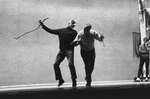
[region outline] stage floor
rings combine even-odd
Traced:
[[[135,82],[132,80],[121,80],[117,81],[93,81],[90,87],[85,87],[86,83],[84,82],[77,82],[77,87],[73,88],[72,85],[72,83],[65,83],[61,86],[59,87],[58,88],[57,83],[37,84],[19,85],[7,86],[1,86],[0,89],[0,95],[6,96],[10,96],[15,98],[16,96],[20,95],[26,96],[26,99],[29,98],[29,95],[38,96],[38,98],[41,97],[40,99],[44,99],[42,98],[43,94],[45,96],[51,97],[53,99],[70,99],[70,97],[72,97],[71,99],[77,99],[81,98],[82,99],[86,98],[99,99],[96,97],[101,97],[106,99],[110,98],[111,99],[119,97],[118,98],[118,99],[122,98],[124,99],[128,98],[129,99],[129,97],[133,99],[134,98],[138,98],[136,97],[137,95],[139,99],[142,98],[149,97],[145,92],[145,91],[150,89],[150,81],[146,82]],[[46,99],[48,98],[43,98]],[[21,97],[23,96],[19,96]],[[105,94],[107,95],[104,95]]]

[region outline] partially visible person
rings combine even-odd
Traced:
[[[65,58],[66,57],[68,61],[68,65],[70,70],[72,82],[72,86],[74,87],[77,86],[76,80],[77,78],[76,72],[74,64],[74,46],[71,44],[72,42],[75,38],[77,34],[77,31],[73,29],[76,25],[76,22],[74,20],[70,20],[68,23],[68,26],[66,28],[56,29],[51,29],[45,26],[41,20],[39,22],[43,29],[49,33],[53,34],[58,36],[59,40],[59,49],[60,49],[56,57],[55,63],[54,63],[55,79],[59,81],[58,86],[60,86],[65,82],[62,76],[61,71],[59,66],[60,64]]]
[[[148,43],[149,39],[146,37],[144,37],[143,40],[144,43],[143,44],[139,46],[139,52],[140,60],[138,74],[136,79],[134,80],[137,82],[138,82],[142,81],[141,77],[143,77],[143,68],[145,62],[146,69],[145,67],[146,71],[146,76],[145,81],[148,81],[149,71],[149,53],[150,49],[148,47]]]
[[[95,53],[95,44],[94,46],[95,40],[97,40],[101,42],[103,41],[104,37],[103,35],[99,35],[96,31],[92,29],[92,25],[88,23],[84,25],[83,30],[80,31],[73,42],[71,43],[75,46],[80,45],[81,51],[80,49],[81,56],[83,60],[85,67],[85,71],[86,75],[85,79],[87,83],[86,82],[86,86],[91,86],[92,79],[91,77],[94,67],[96,54]]]

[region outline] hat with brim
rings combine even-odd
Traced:
[[[73,25],[76,25],[76,22],[74,20],[69,20],[71,21],[67,22]]]

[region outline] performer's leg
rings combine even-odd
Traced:
[[[70,68],[71,77],[73,84],[72,86],[75,87],[76,85],[76,77],[77,79],[76,70],[74,64],[74,51],[72,50],[68,50],[67,52],[66,50],[66,54],[68,62],[69,70]]]
[[[146,76],[148,79],[149,73],[149,56],[146,60]]]
[[[87,52],[83,50],[81,50],[81,56],[83,60],[85,67],[86,79],[87,83],[86,86],[90,86],[91,84],[91,70],[90,66],[89,57]]]
[[[64,60],[65,56],[64,52],[60,51],[59,52],[56,57],[56,59],[54,65],[55,79],[61,81],[59,82],[64,82],[62,76],[61,71],[59,66],[62,61]]]
[[[95,49],[94,49],[90,52],[89,56],[90,60],[89,62],[90,62],[91,73],[91,75],[94,69],[95,59],[96,54],[95,56]]]
[[[138,73],[138,78],[140,78],[141,74],[142,76],[143,70],[144,60],[141,56],[140,58],[140,61]]]

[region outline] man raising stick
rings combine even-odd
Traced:
[[[48,32],[52,34],[58,35],[59,39],[59,49],[60,49],[56,57],[55,63],[54,63],[55,79],[58,80],[59,80],[58,86],[61,86],[64,82],[61,72],[60,67],[59,68],[60,63],[64,60],[65,56],[67,58],[70,71],[71,75],[72,82],[72,86],[75,87],[77,85],[76,82],[77,74],[76,76],[76,71],[74,65],[74,46],[71,44],[75,38],[77,34],[76,30],[72,29],[76,26],[76,22],[74,20],[70,20],[68,23],[68,26],[66,28],[56,29],[51,29],[45,26],[41,20],[39,22],[43,29]]]

